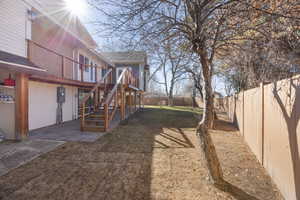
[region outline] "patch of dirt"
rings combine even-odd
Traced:
[[[229,200],[235,198],[217,189],[208,182],[207,170],[203,164],[194,128],[198,122],[191,112],[176,111],[164,109],[147,108],[130,119],[127,124],[120,126],[94,143],[81,143],[69,142],[50,152],[8,173],[0,178],[0,199],[6,200],[11,199],[16,200],[31,199],[56,199],[121,200],[138,200],[142,199],[165,200]],[[259,199],[264,200],[281,200],[280,195],[268,176],[236,132],[232,131],[213,131],[212,135],[217,147],[217,151],[222,163],[226,180]]]

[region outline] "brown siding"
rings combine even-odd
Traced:
[[[67,33],[57,26],[48,22],[46,18],[42,18],[35,20],[32,24],[32,40],[37,43],[45,47],[65,56],[73,59],[73,51],[78,45],[73,37]],[[62,68],[62,64],[64,61],[64,74],[66,78],[72,78],[73,74],[73,63],[66,59],[62,60],[62,57],[54,54],[48,51],[41,48],[34,48],[31,52],[31,58],[34,63],[48,70],[48,72],[52,74],[57,76],[61,76]]]

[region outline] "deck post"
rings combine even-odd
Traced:
[[[99,88],[97,88],[94,94],[95,98],[94,99],[94,108],[96,111],[97,106],[98,108],[99,100],[99,94],[98,96],[99,92]]]
[[[95,81],[97,84],[98,80],[98,75],[97,70],[98,72],[98,67],[96,65],[95,70]]]
[[[141,109],[141,103],[142,93],[140,93],[139,96],[139,109]]]
[[[134,95],[134,101],[135,113],[137,110],[137,92],[135,90]]]
[[[128,96],[128,101],[129,111],[130,115],[132,111],[131,108],[131,103],[132,105],[131,99],[132,101],[131,96],[131,89],[129,89],[129,90],[128,94],[129,92]]]
[[[21,73],[16,75],[16,84],[15,113],[15,121],[16,121],[15,125],[16,133],[15,138],[18,139],[25,139],[28,135],[29,128],[28,127],[28,81],[28,77],[25,73]]]

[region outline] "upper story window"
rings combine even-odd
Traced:
[[[96,80],[95,75],[96,69],[96,65],[91,61],[90,67],[91,65],[90,73],[90,77],[91,81],[95,81]]]
[[[108,70],[109,69],[103,68],[102,69],[102,79],[104,77]]]
[[[81,66],[80,65],[80,70],[84,68],[85,61],[85,57],[84,56],[80,54],[79,57],[79,62]]]
[[[85,63],[85,72],[89,72],[90,68],[89,58],[85,57],[85,58],[84,61],[85,59],[84,65]]]

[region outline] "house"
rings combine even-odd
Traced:
[[[0,120],[0,132],[4,133],[6,139],[15,139],[26,138],[31,130],[49,126],[80,118],[81,131],[107,131],[116,115],[120,115],[122,119],[135,111],[142,101],[142,93],[145,88],[146,83],[138,81],[141,76],[135,73],[134,69],[126,68],[117,71],[116,63],[96,50],[97,44],[78,18],[63,10],[64,0],[2,0],[0,4]],[[134,62],[143,68],[147,65],[146,55],[143,53],[143,63]]]
[[[103,52],[103,55],[108,58],[112,61],[116,68],[116,77],[119,77],[118,76],[124,67],[130,68],[133,72],[138,78],[138,88],[144,91],[147,91],[149,75],[150,75],[149,67],[147,64],[147,55],[145,52],[141,51],[128,51],[126,52]]]

